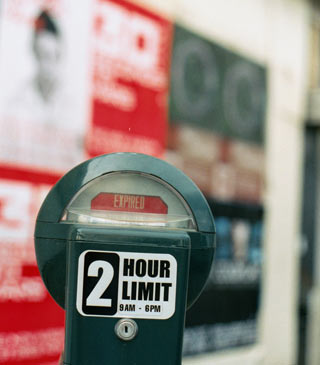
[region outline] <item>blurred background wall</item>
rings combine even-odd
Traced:
[[[43,286],[38,273],[33,248],[33,230],[36,214],[47,191],[64,172],[85,159],[104,153],[127,151],[147,153],[165,159],[185,171],[203,191],[215,216],[217,231],[217,250],[215,262],[206,287],[197,304],[187,313],[184,343],[184,363],[226,365],[244,364],[287,365],[314,365],[320,362],[318,342],[320,336],[319,212],[319,80],[320,11],[317,2],[298,0],[200,0],[196,2],[187,0],[83,0],[75,2],[64,0],[1,0],[0,16],[0,311],[6,315],[0,315],[0,364],[56,364],[63,345],[63,311],[53,301]]]

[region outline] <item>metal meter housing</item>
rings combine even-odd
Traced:
[[[164,232],[184,231],[190,237],[191,247],[188,282],[187,307],[191,306],[199,296],[209,275],[215,250],[215,226],[211,211],[204,196],[195,184],[183,172],[162,160],[147,155],[132,153],[115,153],[94,158],[77,166],[60,179],[47,196],[38,214],[35,232],[35,246],[38,265],[42,278],[50,294],[61,307],[65,308],[65,301],[67,241],[72,239],[75,227],[79,227],[76,239],[81,240],[81,227],[96,229],[100,227],[112,231],[114,227],[124,229],[130,228],[138,237],[140,232],[148,230],[159,236]],[[86,191],[89,195],[91,206],[86,206]],[[107,209],[111,210],[106,217],[103,211]],[[168,212],[174,205],[173,213]],[[97,241],[101,240],[96,233]]]

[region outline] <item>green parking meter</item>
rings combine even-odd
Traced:
[[[37,260],[42,278],[51,296],[66,310],[65,349],[64,364],[75,365],[109,364],[114,365],[174,365],[181,364],[183,333],[186,309],[192,305],[201,293],[210,271],[215,248],[215,227],[210,209],[203,195],[193,182],[179,170],[163,161],[146,155],[131,153],[118,153],[98,157],[83,163],[69,172],[52,188],[39,211],[35,233],[35,245]]]

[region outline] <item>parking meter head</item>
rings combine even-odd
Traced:
[[[51,189],[38,214],[35,235],[35,246],[38,265],[44,282],[48,290],[59,305],[65,308],[66,262],[66,245],[75,231],[75,227],[88,227],[98,235],[100,230],[119,228],[123,230],[146,231],[154,232],[160,238],[166,232],[182,231],[189,235],[191,243],[187,304],[189,308],[200,294],[209,274],[215,250],[215,226],[211,211],[203,195],[194,183],[178,169],[163,161],[150,156],[132,153],[118,153],[100,156],[80,164],[68,173]]]

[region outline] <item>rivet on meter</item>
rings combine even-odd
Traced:
[[[137,334],[138,330],[138,328],[137,324],[134,320],[130,319],[121,319],[116,323],[115,330],[116,335],[122,340],[127,341],[129,341],[135,338]]]

